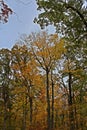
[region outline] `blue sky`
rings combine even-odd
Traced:
[[[0,48],[12,48],[12,47],[18,40],[22,34],[30,34],[32,32],[36,32],[40,31],[40,29],[39,25],[38,25],[34,23],[33,24],[33,19],[38,16],[36,1],[34,0],[4,0],[7,4],[14,12],[10,17],[8,21],[8,23],[2,24],[0,22]],[[51,30],[52,32],[52,27]],[[50,28],[49,29],[50,31]],[[53,30],[54,32],[54,29]]]

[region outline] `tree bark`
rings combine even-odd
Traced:
[[[68,98],[69,102],[68,100],[69,106],[69,116],[70,126],[70,130],[73,130],[74,128],[74,123],[73,125],[74,121],[73,112],[73,108],[72,103],[73,105],[72,98],[72,76],[70,72],[69,73],[69,84],[68,82],[69,90],[69,100]]]
[[[72,105],[72,90],[71,86],[72,82],[72,77],[70,72],[69,74],[69,105]]]
[[[52,130],[54,127],[54,85],[53,81],[52,72],[51,73],[51,78],[52,90],[52,120],[51,118],[52,122],[51,120],[52,125],[51,123]]]
[[[32,101],[32,97],[29,98],[30,104],[30,126],[32,123],[32,115],[33,109],[32,108],[33,102]]]
[[[49,71],[47,67],[46,70],[46,90],[47,102],[47,126],[48,128],[46,129],[50,130],[51,126],[50,111],[50,102],[49,89]]]

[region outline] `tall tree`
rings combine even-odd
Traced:
[[[35,70],[31,70],[30,64],[31,64],[32,64],[32,66],[33,68],[33,64],[31,63],[30,62],[31,62],[30,59],[31,58],[29,54],[30,54],[28,50],[27,46],[23,45],[15,45],[12,49],[12,58],[13,56],[12,64],[12,68],[16,79],[16,83],[17,82],[19,83],[14,85],[16,85],[16,89],[19,89],[19,93],[21,93],[22,94],[24,90],[23,99],[22,105],[23,109],[23,125],[22,123],[23,127],[22,125],[23,128],[21,129],[26,129],[26,120],[27,110],[27,106],[29,105],[30,115],[30,123],[32,123],[32,108],[33,110],[32,105],[33,105],[32,102],[33,102],[32,97],[33,97],[31,93],[32,93],[32,71],[33,71]],[[20,101],[22,100],[20,99],[19,99]],[[29,101],[29,104],[27,102]]]
[[[30,43],[32,51],[35,58],[37,62],[40,67],[41,68],[45,71],[46,79],[46,91],[47,107],[47,124],[49,130],[51,127],[51,113],[50,98],[50,81],[49,76],[51,72],[52,72],[55,67],[55,65],[56,61],[60,59],[61,56],[64,51],[64,45],[63,41],[59,40],[57,34],[52,35],[48,35],[46,32],[42,32],[40,35],[40,33],[36,34],[32,34],[29,38],[30,38],[31,45]],[[53,82],[52,83],[52,105],[54,105],[53,101],[54,103],[54,101]],[[52,106],[52,110],[53,112],[53,107],[55,106]],[[51,77],[51,81],[52,81],[52,77]],[[52,76],[52,74],[50,75]],[[52,117],[53,119],[53,116]]]
[[[11,91],[12,87],[11,82],[12,81],[11,78],[11,67],[10,69],[11,61],[11,54],[10,50],[6,49],[1,49],[0,52],[0,86],[2,87],[2,91],[3,105],[2,103],[3,107],[3,113],[2,111],[3,115],[3,125],[2,129],[5,130],[7,130],[11,128],[11,111],[12,107],[11,96]]]
[[[35,94],[37,98],[38,97],[37,94],[39,90],[39,85],[41,81],[39,81],[40,77],[40,76],[37,69],[36,63],[29,48],[28,49],[27,45],[23,45],[17,44],[19,45],[15,45],[12,49],[12,57],[13,57],[12,61],[12,65],[13,75],[15,83],[15,96],[17,93],[17,96],[16,97],[18,102],[14,102],[19,105],[21,101],[20,110],[22,106],[23,107],[22,111],[24,116],[22,117],[23,123],[23,129],[26,129],[26,120],[27,114],[29,115],[28,120],[29,118],[29,126],[32,126],[33,120],[34,122],[33,115],[33,104],[35,107],[35,101],[34,103]],[[35,88],[38,86],[38,89]],[[21,98],[23,98],[22,102],[21,99]],[[18,95],[21,94],[21,96]],[[17,91],[18,89],[18,93]],[[29,114],[28,112],[29,110]]]

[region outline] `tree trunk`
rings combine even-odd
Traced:
[[[54,127],[54,85],[53,81],[52,72],[51,73],[51,77],[52,89],[52,120],[51,118],[52,122],[51,120],[52,125],[51,123],[52,130]]]
[[[72,77],[70,72],[69,74],[69,105],[72,105],[72,90],[71,86],[72,82]]]
[[[70,72],[69,75],[69,84],[68,82],[69,90],[69,101],[68,99],[69,107],[69,118],[70,126],[70,130],[73,130],[74,128],[74,123],[73,125],[74,121],[73,112],[73,108],[72,103],[73,105],[72,100],[72,84],[71,86],[72,82],[72,76]]]
[[[50,130],[51,125],[50,114],[50,101],[49,88],[49,71],[47,67],[46,69],[46,89],[47,101],[47,124],[48,130]]]
[[[32,97],[29,98],[30,104],[30,126],[32,123],[32,110],[33,112],[32,105],[33,105],[32,101]]]

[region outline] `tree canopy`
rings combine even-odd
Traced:
[[[68,130],[74,130],[72,129],[78,130],[82,129],[86,130],[87,126],[87,111],[86,113],[87,107],[87,90],[86,92],[87,86],[87,69],[85,59],[83,56],[78,59],[78,52],[74,50],[74,54],[70,51],[68,47],[69,43],[59,38],[57,34],[49,34],[46,32],[42,32],[38,33],[33,33],[27,36],[23,39],[13,46],[11,50],[7,49],[1,49],[0,52],[0,129],[9,130],[30,130],[28,129],[37,130],[47,130],[45,129],[51,130],[51,129],[55,130],[59,130],[63,129]]]
[[[37,33],[32,33],[29,35],[25,35],[10,49],[0,49],[0,129],[3,130],[64,130],[62,129],[69,130],[87,130],[87,0],[36,0],[37,2],[38,8],[41,12],[35,20],[42,28],[51,24],[53,24],[56,28],[56,34],[50,34],[44,31]],[[2,0],[0,1],[1,9],[1,17],[0,21],[7,22],[8,17],[12,10],[8,8],[8,7]],[[60,33],[60,38],[57,33]]]
[[[66,38],[70,38],[73,42],[74,39],[74,41],[83,40],[86,38],[87,41],[87,1],[85,0],[36,0],[38,6],[37,10],[41,11],[39,15],[38,14],[38,18],[34,18],[36,19],[34,21],[38,23],[43,28],[45,26],[49,26],[47,25],[53,24],[56,28],[57,32],[62,33],[62,35],[68,37]]]

